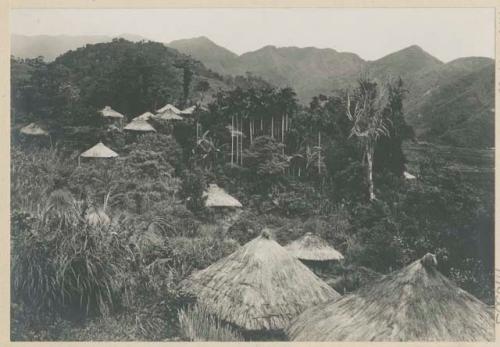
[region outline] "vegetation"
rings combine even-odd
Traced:
[[[181,334],[184,339],[188,341],[244,341],[243,337],[236,331],[228,326],[223,324],[220,320],[215,317],[210,315],[202,306],[195,305],[184,310],[179,310],[179,318]]]
[[[264,227],[271,228],[275,240],[283,246],[309,232],[317,233],[344,255],[346,261],[321,276],[340,292],[356,290],[377,272],[385,274],[405,266],[430,251],[438,255],[438,270],[487,304],[493,303],[493,175],[491,155],[476,151],[412,143],[413,131],[405,122],[407,94],[402,80],[388,81],[384,90],[378,81],[366,78],[355,88],[314,97],[308,107],[299,104],[292,88],[275,88],[250,74],[227,80],[206,69],[203,65],[157,43],[117,40],[110,43],[93,45],[67,53],[48,64],[40,60],[13,60],[12,99],[13,131],[11,154],[12,339],[17,340],[113,339],[130,340],[223,339],[240,340],[239,333],[227,330],[200,308],[185,308],[194,300],[179,289],[179,283],[195,270],[204,269],[258,235]],[[174,124],[153,121],[157,133],[132,137],[104,123],[96,111],[107,104],[131,117],[165,104],[192,105],[201,102],[201,93],[206,107],[198,108],[190,119]],[[209,183],[216,183],[244,204],[243,211],[224,217],[206,208],[203,193]],[[19,126],[34,121],[46,123],[53,143],[34,146],[17,134]],[[116,159],[77,160],[79,153],[101,140],[120,155]],[[372,102],[383,93],[384,101],[355,115],[355,105]],[[358,135],[375,124],[375,131],[367,143]],[[374,167],[369,178],[365,158],[369,153]],[[406,170],[418,177],[407,181],[402,174]],[[363,123],[375,115],[376,123]],[[215,92],[213,85],[226,85]]]

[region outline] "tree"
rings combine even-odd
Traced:
[[[386,96],[383,89],[379,91],[376,83],[364,78],[362,78],[358,81],[359,85],[356,91],[356,102],[353,109],[351,106],[351,100],[349,92],[347,96],[347,103],[346,112],[347,116],[352,123],[350,137],[355,136],[358,140],[362,150],[366,173],[366,179],[368,183],[368,190],[370,202],[375,200],[374,186],[373,181],[373,162],[375,147],[380,136],[389,136],[385,111]]]
[[[269,136],[260,136],[255,139],[253,143],[245,153],[245,162],[247,167],[249,168],[251,177],[257,180],[261,188],[268,189],[282,177],[285,170],[288,167],[289,163],[286,158],[282,153],[282,147],[285,146]]]
[[[374,168],[375,172],[379,172],[388,171],[393,173],[398,176],[402,176],[405,170],[406,158],[403,152],[402,147],[403,141],[413,139],[414,135],[413,128],[406,123],[403,110],[403,102],[405,97],[408,92],[404,87],[402,79],[400,78],[394,83],[388,85],[388,104],[385,112],[388,120],[387,124],[388,136],[381,137],[376,146],[374,156]]]

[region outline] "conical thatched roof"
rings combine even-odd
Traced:
[[[171,111],[176,114],[180,114],[181,112],[181,110],[180,110],[171,104],[167,104],[161,108],[157,110],[157,113],[162,113],[166,111]]]
[[[486,305],[465,291],[459,288],[436,269],[437,262],[432,254],[428,254],[421,259],[398,271],[383,277],[351,294],[336,301],[309,309],[295,319],[286,332],[292,340],[303,341],[476,341],[494,340],[494,319],[493,314]]]
[[[317,277],[304,265],[298,260],[293,257],[264,231],[262,235],[249,242],[227,257],[222,259],[203,270],[196,272],[181,283],[183,289],[197,297],[198,304],[203,306],[211,313],[228,322],[250,331],[261,330],[281,330],[288,326],[289,322],[301,312],[312,305],[319,304],[340,297],[338,293]]]
[[[185,109],[180,112],[181,114],[190,115],[196,110],[196,106],[191,106]]]
[[[206,207],[242,207],[242,204],[236,199],[230,195],[222,188],[221,188],[216,184],[210,184],[209,187],[202,195],[207,197],[205,204]]]
[[[109,148],[105,146],[102,142],[100,142],[94,146],[81,154],[80,156],[82,157],[91,158],[113,158],[118,156],[118,154]]]
[[[141,120],[145,121],[149,120],[152,116],[155,116],[150,112],[146,112],[132,119],[132,121]]]
[[[415,178],[417,177],[412,174],[406,171],[405,170],[403,174],[405,179],[412,180],[417,179]]]
[[[344,258],[342,254],[329,245],[327,241],[318,236],[309,232],[300,238],[292,242],[285,247],[292,255],[299,259],[305,260],[316,261],[339,260]]]
[[[114,110],[109,106],[105,106],[102,110],[98,111],[102,114],[103,117],[112,118],[123,119],[124,117],[124,115]]]
[[[141,132],[156,132],[155,128],[148,123],[147,121],[143,120],[133,120],[133,121],[128,124],[128,125],[124,127],[124,130],[134,131]]]
[[[50,134],[39,125],[35,123],[29,123],[31,124],[25,126],[20,129],[20,132],[25,135],[38,136],[47,136]]]
[[[183,120],[184,118],[173,111],[171,110],[166,110],[153,116],[153,118],[164,120]]]

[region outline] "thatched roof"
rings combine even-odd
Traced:
[[[153,118],[164,120],[183,120],[184,118],[173,111],[171,110],[166,110],[153,116]]]
[[[103,117],[113,118],[122,119],[125,117],[122,114],[114,110],[109,106],[105,106],[102,110],[98,111],[102,114]]]
[[[153,115],[151,112],[146,112],[132,119],[132,121],[141,120],[146,121],[150,119]]]
[[[124,130],[134,131],[141,132],[156,132],[155,128],[148,123],[147,121],[143,120],[133,120],[133,121],[128,124],[128,125],[124,127]]]
[[[185,109],[180,112],[182,114],[188,115],[192,114],[196,110],[196,106],[195,105],[190,107],[189,107]]]
[[[29,123],[31,124],[25,126],[20,129],[20,132],[25,135],[38,136],[47,136],[50,134],[39,125],[35,123]]]
[[[118,154],[109,148],[105,146],[102,142],[100,142],[94,146],[81,154],[80,156],[82,157],[91,158],[113,158],[118,156]]]
[[[271,239],[268,232],[264,231],[262,235],[249,242],[231,254],[201,271],[196,272],[181,283],[183,290],[196,296],[198,304],[203,306],[212,314],[216,315],[222,320],[236,325],[243,329],[251,331],[260,330],[281,330],[288,326],[289,322],[301,312],[312,305],[323,303],[340,296],[337,292],[317,277],[303,264],[292,256],[282,247],[278,243]]]
[[[405,170],[403,174],[405,179],[412,180],[417,179],[415,178],[417,177],[412,174],[406,171]]]
[[[493,312],[483,303],[467,292],[459,288],[436,269],[437,262],[432,254],[428,254],[421,259],[400,270],[381,278],[351,294],[343,297],[337,301],[311,308],[295,319],[286,331],[291,340],[304,341],[473,341],[494,340],[494,321]]]
[[[206,207],[242,207],[242,204],[236,199],[230,195],[222,188],[221,188],[216,184],[210,184],[209,187],[202,195],[207,197],[205,204]]]
[[[166,104],[166,105],[156,111],[158,113],[162,113],[166,111],[171,111],[176,114],[180,114],[181,112],[181,110],[180,110],[171,104]]]
[[[292,242],[285,247],[292,255],[299,259],[306,260],[316,261],[339,260],[344,258],[342,254],[329,245],[327,241],[316,235],[309,232],[300,238]]]

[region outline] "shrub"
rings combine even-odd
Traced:
[[[193,305],[179,311],[179,320],[181,337],[187,341],[244,341],[243,336],[238,332],[222,322],[217,318],[209,314],[203,306],[197,305]]]
[[[206,197],[203,196],[203,192],[204,192],[207,186],[204,175],[201,171],[198,170],[194,171],[184,171],[183,178],[180,193],[181,197],[185,199],[187,208],[197,214],[202,214],[206,211],[205,203]]]
[[[126,252],[123,240],[121,240],[115,230],[111,230],[91,227],[80,217],[81,213],[75,208],[75,212],[71,212],[72,203],[65,200],[69,198],[66,193],[56,191],[48,200],[48,207],[44,208],[31,228],[16,232],[13,244],[12,272],[14,296],[25,302],[28,308],[38,312],[67,313],[72,311],[80,316],[97,313],[105,315],[119,302],[119,292],[121,288],[120,277],[126,267]],[[116,259],[111,263],[109,259]]]
[[[168,242],[175,268],[203,269],[220,259],[234,252],[239,246],[238,242],[231,239],[227,239],[223,237],[219,237],[211,235],[205,235],[195,238],[177,237],[169,239]]]

